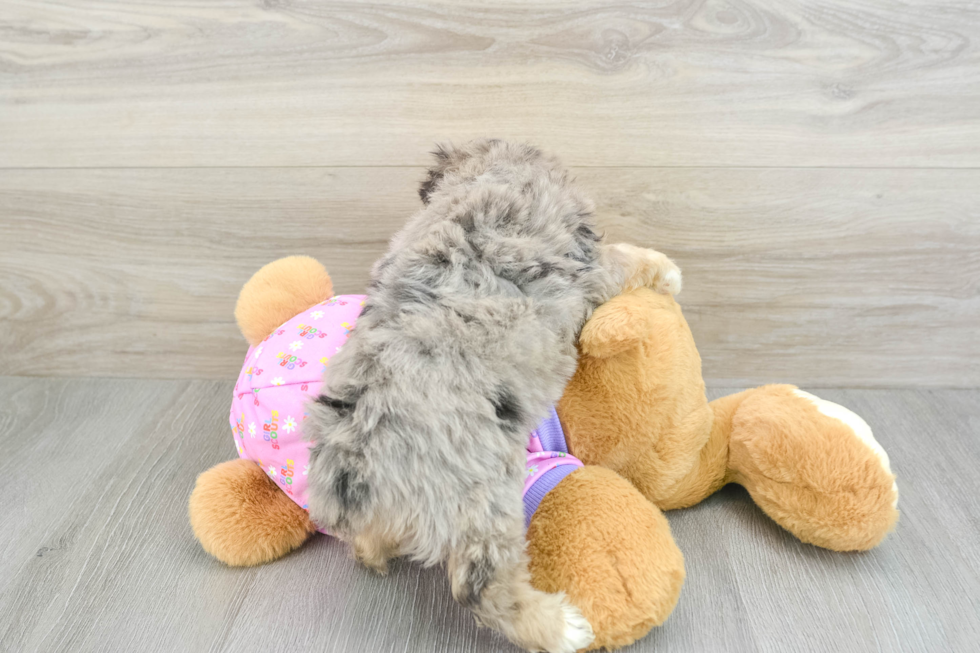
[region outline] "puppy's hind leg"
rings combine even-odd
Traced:
[[[398,555],[398,545],[393,538],[381,532],[373,530],[368,530],[358,534],[353,541],[354,556],[357,561],[381,575],[386,575],[388,571],[388,560]]]
[[[600,262],[611,273],[624,291],[646,286],[664,294],[678,295],[682,286],[682,278],[680,269],[672,260],[662,253],[653,249],[643,248],[624,243],[601,245]]]
[[[522,525],[518,519],[516,531],[502,537],[497,533],[492,538],[468,537],[451,553],[448,566],[453,594],[457,601],[474,613],[480,624],[497,629],[517,645],[532,651],[546,651],[550,653],[572,653],[589,645],[595,639],[591,626],[578,609],[568,601],[564,594],[549,594],[533,588],[530,582]]]

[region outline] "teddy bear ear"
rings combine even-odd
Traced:
[[[257,345],[279,326],[302,311],[333,296],[332,281],[324,266],[316,260],[307,256],[290,256],[269,263],[256,272],[241,290],[235,308],[235,316],[244,337],[253,346]]]
[[[609,358],[633,349],[642,341],[652,328],[651,315],[647,307],[628,295],[620,295],[598,307],[583,327],[580,337],[580,346],[582,354],[598,358]]]

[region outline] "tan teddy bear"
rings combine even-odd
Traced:
[[[897,492],[887,457],[862,419],[848,410],[788,386],[763,386],[708,403],[704,391],[699,357],[686,321],[672,298],[643,288],[617,297],[598,308],[581,333],[579,367],[557,408],[570,453],[586,464],[566,476],[544,496],[533,515],[527,533],[533,584],[548,592],[564,591],[590,622],[596,636],[591,648],[626,646],[665,620],[675,606],[684,580],[684,561],[661,511],[694,505],[730,481],[744,485],[765,512],[801,540],[838,551],[873,548],[895,524]],[[189,501],[191,525],[205,550],[229,565],[255,565],[275,560],[300,545],[317,530],[305,512],[274,479],[250,459],[224,462],[201,474]],[[330,298],[333,289],[325,269],[311,258],[289,257],[263,267],[243,289],[235,312],[243,332],[254,347],[293,317]]]
[[[597,309],[581,333],[579,366],[557,407],[572,453],[588,466],[571,475],[542,501],[528,532],[534,583],[544,591],[565,590],[595,627],[595,647],[622,647],[648,631],[628,608],[635,599],[618,593],[618,584],[605,582],[592,571],[606,566],[598,563],[600,551],[587,548],[594,533],[570,517],[583,511],[582,504],[592,504],[597,512],[618,510],[617,503],[606,494],[572,491],[576,476],[598,465],[625,477],[662,511],[696,505],[729,482],[743,485],[763,511],[802,541],[837,551],[867,550],[877,545],[896,524],[898,491],[887,457],[864,420],[849,410],[788,385],[768,385],[707,402],[694,339],[677,303],[671,297],[640,289],[618,296]],[[679,557],[667,546],[659,563],[664,574],[680,574]],[[617,573],[632,574],[634,560],[619,559]],[[660,612],[653,621],[660,624],[668,615]]]

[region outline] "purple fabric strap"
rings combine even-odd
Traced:
[[[545,452],[560,452],[567,455],[562,456],[562,463],[550,469],[536,479],[530,487],[526,487],[523,498],[524,504],[525,530],[529,527],[532,517],[543,499],[560,481],[580,467],[582,463],[568,453],[566,441],[560,421],[553,407],[549,414],[531,435],[531,441],[536,436],[540,441],[541,449]]]
[[[560,481],[573,472],[580,468],[572,465],[560,465],[548,471],[538,479],[524,495],[524,504],[525,530],[529,527],[532,518],[538,507],[546,494],[556,487]]]
[[[562,427],[555,408],[552,407],[548,415],[544,418],[535,431],[541,443],[543,450],[548,451],[559,451],[564,453],[568,453],[567,445]]]

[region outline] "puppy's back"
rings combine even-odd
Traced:
[[[467,509],[467,488],[500,486],[503,477],[518,483],[523,469],[522,449],[528,434],[557,398],[576,367],[574,336],[594,306],[604,281],[598,261],[598,239],[592,223],[592,205],[572,188],[568,175],[556,161],[527,146],[481,140],[461,148],[441,149],[421,193],[426,205],[392,240],[391,248],[375,269],[364,311],[345,348],[330,361],[323,399],[311,406],[316,446],[311,471],[311,515],[334,531],[357,530],[357,514],[379,510],[389,515],[417,506],[416,527],[433,531],[422,539],[435,541],[450,536],[439,529]]]

